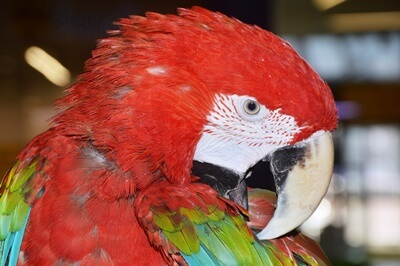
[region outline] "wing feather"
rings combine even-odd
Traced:
[[[138,198],[135,207],[138,214],[140,223],[148,234],[150,241],[161,253],[169,264],[179,264],[186,263],[190,265],[275,265],[330,265],[325,261],[320,259],[318,249],[309,250],[311,240],[295,233],[285,236],[276,240],[266,241],[259,241],[255,236],[250,226],[254,224],[257,229],[267,219],[261,218],[255,223],[247,222],[245,216],[235,204],[225,199],[220,199],[216,193],[203,184],[192,183],[185,186],[176,186],[164,180],[160,180],[147,190],[145,194]],[[257,200],[257,205],[273,206],[274,197],[269,193],[265,193],[261,191],[250,197]],[[250,219],[255,215],[250,212]]]
[[[18,260],[20,249],[25,231],[26,226],[29,216],[31,207],[26,201],[31,190],[30,183],[37,173],[40,159],[39,157],[33,157],[25,162],[17,161],[8,172],[1,181],[0,186],[0,247],[1,265],[16,265]]]

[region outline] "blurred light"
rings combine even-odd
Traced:
[[[367,200],[366,211],[367,234],[367,238],[368,246],[373,249],[380,252],[390,252],[392,248],[396,253],[400,252],[400,208],[399,210],[400,203],[400,199],[394,196],[384,195],[378,195],[376,196],[372,196]]]
[[[357,118],[360,114],[360,107],[358,103],[353,101],[337,101],[336,104],[338,109],[339,117],[342,120],[352,119]]]
[[[400,195],[400,128],[396,125],[375,125],[369,127],[363,145],[365,146],[363,154],[365,164],[363,167],[363,173],[365,185],[365,189],[369,192]]]
[[[315,0],[313,1],[316,7],[323,11],[327,10],[333,7],[346,1],[347,0]]]
[[[316,239],[320,236],[322,229],[323,229],[330,224],[331,220],[331,216],[332,208],[331,204],[328,200],[324,198],[318,207],[309,219],[301,226],[301,230],[313,238]]]
[[[400,11],[394,11],[392,12],[379,12],[357,13],[339,14],[335,14],[331,15],[328,19],[329,24],[333,30],[338,32],[359,31],[391,30],[396,30],[400,29]]]
[[[309,35],[305,37],[300,37],[292,35],[287,35],[283,37],[291,43],[291,44],[309,63],[325,79],[329,81],[342,82],[348,81],[355,82],[365,81],[384,82],[400,82],[400,31],[390,31],[388,32],[378,32],[362,34],[357,34],[353,33],[337,35],[338,34],[323,34]],[[354,107],[346,106],[352,108]]]
[[[348,203],[348,209],[349,209],[346,226],[345,227],[345,239],[347,244],[353,247],[359,247],[365,244],[366,234],[365,236],[366,231],[365,216],[365,210],[364,203],[361,198],[355,197],[350,197]]]
[[[69,84],[71,80],[71,75],[69,71],[63,65],[50,55],[40,48],[35,46],[33,46],[28,48],[25,52],[25,59],[28,64],[35,69],[41,73],[50,81],[56,85],[61,87],[65,86]]]
[[[305,45],[304,50],[306,57],[307,61],[316,69],[321,76],[330,80],[338,80],[345,76],[348,71],[348,56],[342,56],[345,49],[344,43],[341,39],[336,36],[332,35],[312,35],[305,38],[304,42]]]
[[[329,188],[328,193],[339,194],[344,193],[347,186],[345,177],[342,175],[337,173],[333,173],[332,175],[332,179],[331,184]]]

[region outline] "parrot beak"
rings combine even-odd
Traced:
[[[269,157],[271,170],[274,176],[278,200],[276,209],[272,218],[264,229],[257,235],[260,240],[271,239],[279,237],[291,231],[302,224],[315,210],[326,193],[332,177],[334,153],[332,137],[330,132],[320,132],[316,133],[304,141],[299,142],[292,146],[288,146],[275,150]]]

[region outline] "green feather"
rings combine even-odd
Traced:
[[[236,265],[237,263],[233,255],[230,250],[228,250],[226,246],[216,234],[217,229],[212,222],[203,225],[199,225],[198,227],[199,236],[200,240],[204,245],[221,263],[225,265]]]
[[[27,180],[31,178],[35,172],[37,163],[37,160],[36,160],[30,164],[25,168],[23,168],[19,171],[12,177],[12,181],[9,187],[9,191],[12,192],[14,192],[20,189],[27,181]]]
[[[257,248],[257,247],[259,244],[258,243],[254,243],[252,248],[250,248],[252,265],[268,265],[270,264],[266,264],[264,256],[265,258],[266,256],[261,255],[264,253],[260,253]]]
[[[246,240],[238,229],[235,225],[230,217],[226,216],[224,220],[222,221],[220,226],[222,230],[220,230],[217,234],[229,249],[230,249],[238,263],[246,265],[251,264],[251,256],[250,249],[252,243]]]
[[[2,203],[1,214],[4,215],[10,215],[13,213],[17,206],[20,201],[23,200],[22,195],[17,192],[8,192],[10,193],[6,193],[3,204]]]
[[[0,240],[4,240],[10,232],[11,218],[13,217],[10,215],[1,215],[0,220]]]
[[[14,211],[10,227],[10,231],[16,231],[23,227],[25,221],[29,211],[30,207],[29,205],[22,200],[21,200],[16,207],[15,211]]]
[[[23,239],[24,233],[30,210],[30,206],[25,200],[26,195],[30,192],[32,183],[31,181],[35,174],[39,158],[35,158],[34,160],[27,162],[23,165],[20,161],[17,161],[1,181],[0,186],[1,195],[0,198],[0,251],[1,265],[16,265],[18,258],[21,244]]]
[[[203,212],[198,208],[192,210],[185,208],[181,208],[181,213],[189,218],[189,220],[193,221],[194,223],[199,224],[206,222],[209,219],[205,213]]]
[[[274,252],[267,246],[262,245],[258,243],[257,242],[254,246],[259,255],[262,259],[263,263],[262,265],[270,265],[279,266],[283,264],[276,258],[276,257]],[[289,265],[293,265],[291,264],[286,264]]]
[[[281,251],[274,245],[269,241],[263,241],[262,244],[264,250],[269,254],[269,258],[273,266],[274,265],[293,265],[294,262],[291,259],[291,258]]]
[[[180,214],[174,213],[169,213],[165,214],[155,214],[154,217],[154,222],[164,231],[171,232],[175,232],[181,230],[183,226],[183,221],[180,220],[180,221],[175,217],[173,216]],[[176,219],[171,219],[174,218]]]
[[[10,233],[20,230],[23,226],[28,214],[30,206],[25,201],[25,194],[30,191],[30,180],[35,174],[39,158],[36,158],[22,167],[22,163],[18,160],[3,179],[0,186],[1,188],[2,194],[0,198],[0,241],[4,241]]]
[[[163,231],[164,235],[180,250],[184,253],[189,255],[195,253],[199,252],[200,247],[200,243],[198,238],[196,229],[195,229],[193,224],[187,221],[181,224],[184,224],[178,229],[174,231]]]
[[[197,236],[197,232],[192,221],[188,217],[194,218],[197,222],[201,220],[200,216],[196,213],[183,208],[181,208],[179,212],[172,212],[162,213],[160,210],[159,213],[154,213],[154,221],[157,225],[163,232],[166,238],[170,241],[180,250],[186,254],[190,254],[199,252],[200,248],[200,244],[199,240]]]
[[[195,253],[199,252],[200,246],[200,242],[197,236],[197,231],[193,224],[189,222],[186,221],[184,224],[186,225],[182,228],[182,233],[184,237],[188,247],[189,247],[191,252],[187,254]]]
[[[208,216],[211,221],[218,221],[222,219],[225,215],[225,213],[217,208],[216,206],[212,206],[208,208],[209,212]]]
[[[254,241],[254,236],[250,229],[248,227],[246,222],[241,215],[238,215],[234,216],[230,216],[230,217],[233,221],[237,227],[243,237],[245,237],[249,242],[253,243],[255,240]]]

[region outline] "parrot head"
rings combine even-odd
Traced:
[[[312,68],[282,39],[258,27],[245,24],[235,19],[197,7],[189,9],[179,9],[179,15],[163,15],[148,12],[145,17],[135,16],[117,21],[119,29],[110,32],[110,36],[100,41],[86,65],[86,71],[60,103],[66,109],[55,119],[68,134],[89,140],[99,153],[121,171],[130,175],[134,191],[145,190],[155,179],[164,178],[177,185],[184,185],[190,182],[201,182],[207,184],[217,191],[220,195],[247,209],[247,191],[245,180],[251,173],[252,167],[260,161],[269,161],[274,178],[278,199],[276,211],[267,227],[258,234],[260,239],[276,238],[294,229],[307,219],[317,207],[329,185],[333,164],[333,146],[330,132],[337,127],[337,112],[330,89]]]

